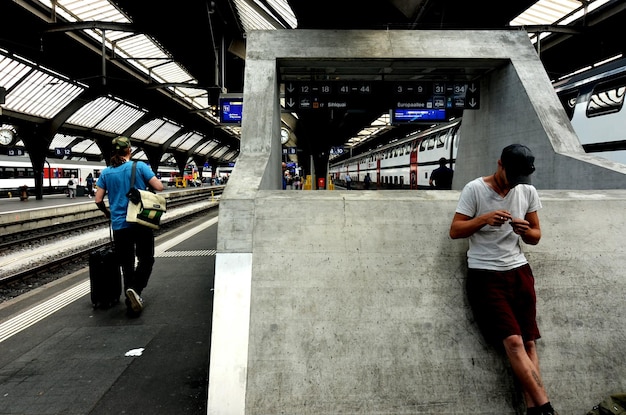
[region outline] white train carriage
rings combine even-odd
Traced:
[[[588,71],[578,74],[554,84],[555,90],[561,101],[576,133],[585,151],[626,165],[626,110],[624,106],[624,100],[626,93],[626,59],[621,59],[604,64]]]
[[[73,176],[78,186],[82,186],[86,185],[86,179],[90,172],[95,179],[99,178],[100,171],[106,167],[105,162],[84,162],[64,160],[50,160],[44,164],[43,175],[43,194],[62,193],[66,191],[69,179]],[[0,156],[0,195],[7,196],[9,193],[14,194],[21,186],[26,186],[30,189],[35,189],[35,173],[30,158],[21,156]]]
[[[459,129],[461,120],[457,119],[448,123],[442,124],[423,131],[413,133],[404,138],[369,152],[330,165],[329,172],[335,183],[344,186],[346,173],[350,174],[354,188],[363,188],[366,174],[370,175],[371,183],[370,188],[387,189],[423,189],[430,188],[429,183],[430,175],[434,169],[439,168],[439,158],[446,158],[450,167],[454,170],[459,139]]]

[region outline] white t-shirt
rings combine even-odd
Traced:
[[[521,237],[513,232],[512,225],[508,222],[500,226],[486,225],[469,237],[468,268],[502,271],[513,269],[526,264],[527,260],[521,249],[520,243]],[[531,185],[520,184],[511,189],[504,198],[491,188],[482,177],[469,182],[463,189],[457,207],[456,212],[473,218],[495,210],[508,210],[514,218],[524,218],[527,213],[538,211],[542,206],[535,187]]]

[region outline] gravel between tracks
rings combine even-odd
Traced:
[[[29,266],[34,267],[40,264],[49,263],[61,254],[83,249],[89,246],[94,246],[106,241],[109,237],[108,228],[100,228],[81,235],[69,235],[65,238],[40,246],[25,249],[0,256],[0,263],[4,262],[0,268],[0,276],[8,275]],[[14,282],[4,287],[0,286],[0,303],[7,301],[56,280],[88,267],[88,258],[78,260],[60,269],[54,269],[27,280]],[[194,211],[198,207],[190,206],[190,213],[185,213],[185,209],[176,210],[178,214],[176,220],[163,225],[160,230],[155,232],[155,236],[168,231],[197,219],[200,215],[205,215],[206,211]],[[33,250],[39,251],[38,255],[33,255]]]

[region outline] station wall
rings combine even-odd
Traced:
[[[340,413],[512,413],[521,404],[509,371],[498,355],[484,345],[473,326],[463,297],[464,241],[449,241],[447,231],[456,202],[457,192],[282,192],[281,187],[277,58],[418,58],[494,60],[493,71],[481,81],[481,109],[464,118],[459,156],[454,187],[458,188],[480,174],[491,174],[504,143],[525,139],[537,154],[537,188],[545,189],[545,240],[528,251],[537,273],[543,340],[540,347],[545,382],[554,402],[563,413],[583,412],[607,393],[625,389],[624,380],[607,372],[625,352],[619,316],[624,314],[623,304],[604,304],[607,293],[625,291],[618,276],[624,260],[619,239],[623,224],[624,193],[597,192],[608,185],[623,188],[625,168],[584,154],[555,96],[535,53],[525,33],[514,31],[271,31],[250,33],[247,46],[241,154],[220,203],[208,410],[210,414]],[[589,237],[595,231],[608,237]]]

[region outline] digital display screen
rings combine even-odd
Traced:
[[[231,123],[240,124],[242,119],[243,98],[244,97],[240,96],[236,97],[219,97],[220,123]]]
[[[442,121],[446,120],[446,109],[425,109],[397,108],[391,110],[391,123],[406,123],[426,121]]]

